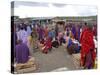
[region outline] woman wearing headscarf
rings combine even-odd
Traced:
[[[32,31],[31,35],[28,37],[30,37],[29,40],[31,47],[32,50],[34,50],[38,47],[37,43],[38,41],[38,37],[36,28],[33,28]]]

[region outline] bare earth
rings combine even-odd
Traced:
[[[75,70],[76,70],[76,68],[72,60],[71,56],[67,53],[66,49],[62,46],[58,47],[60,48],[51,49],[53,50],[47,54],[44,54],[40,51],[34,52],[33,55],[35,57],[36,61],[37,64],[38,62],[38,69],[34,71],[35,73],[38,72],[49,72],[58,70],[59,71]]]

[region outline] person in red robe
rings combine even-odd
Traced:
[[[95,60],[96,55],[94,49],[95,51],[95,47],[93,39],[93,34],[92,27],[89,25],[86,27],[85,28],[82,32],[80,40],[81,46],[81,66],[85,67],[83,68],[89,68],[87,69],[93,68]]]
[[[43,49],[42,52],[47,54],[50,49],[51,51],[52,47],[52,43],[51,38],[47,37],[44,43],[44,47],[41,49]]]

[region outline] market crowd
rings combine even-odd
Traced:
[[[42,52],[43,53],[47,54],[51,51],[53,51],[53,48],[59,48],[59,46],[64,46],[70,55],[72,54],[79,53],[81,54],[80,63],[82,67],[89,69],[93,68],[97,54],[97,46],[95,44],[97,41],[97,26],[96,24],[88,23],[84,22],[83,25],[81,22],[80,24],[74,23],[69,23],[65,25],[60,23],[58,23],[53,27],[51,28],[47,25],[44,26],[40,24],[32,25],[28,25],[23,23],[18,25],[16,23],[14,26],[14,31],[13,29],[14,35],[14,42],[15,50],[14,48],[15,62],[18,63],[23,63],[27,62],[32,55],[34,55],[34,52],[38,50]]]

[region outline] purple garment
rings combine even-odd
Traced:
[[[80,26],[78,29],[78,42],[80,39]]]
[[[38,32],[39,36],[39,41],[41,38],[42,40],[44,36],[44,32],[42,28],[40,28]]]
[[[26,44],[22,43],[17,45],[16,44],[15,50],[16,50],[15,54],[16,52],[16,62],[19,63],[26,63],[28,61],[29,57],[29,49]]]
[[[80,27],[76,27],[76,35],[75,39],[79,41],[80,39]]]
[[[66,35],[69,36],[69,30],[70,29],[66,28]]]
[[[74,37],[76,36],[76,30],[74,25],[72,28],[72,32]]]
[[[93,63],[92,52],[91,51],[86,55],[85,64],[85,68],[92,69],[93,67]]]

